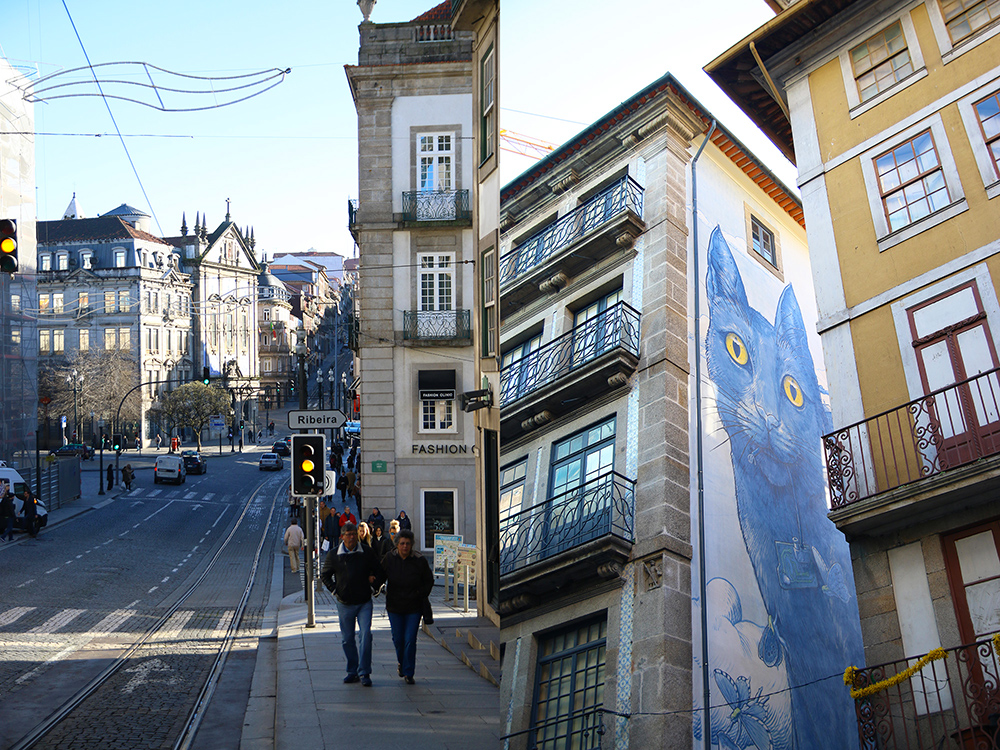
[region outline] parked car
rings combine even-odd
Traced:
[[[162,482],[173,482],[179,485],[186,481],[186,471],[184,459],[177,455],[162,455],[157,457],[154,467],[154,484]]]
[[[181,456],[188,474],[196,473],[199,474],[205,474],[207,471],[207,459],[200,454],[197,450],[183,450]]]
[[[275,452],[269,452],[261,455],[259,462],[259,470],[281,470],[283,467],[283,459]]]
[[[285,456],[290,456],[291,452],[289,443],[284,440],[279,440],[274,442],[272,448],[272,452]]]
[[[50,455],[65,456],[77,455],[85,460],[93,456],[91,448],[84,444],[74,443],[70,443],[50,451]]]

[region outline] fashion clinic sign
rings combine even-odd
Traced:
[[[447,454],[457,455],[458,454],[468,454],[470,451],[468,446],[455,444],[440,444],[436,445],[430,444],[412,444],[411,449],[412,454],[426,454],[430,455]]]

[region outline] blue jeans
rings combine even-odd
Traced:
[[[347,660],[347,675],[355,674],[362,676],[371,674],[372,644],[371,626],[373,611],[373,604],[371,600],[359,605],[342,604],[338,599],[337,604],[343,649]],[[359,653],[355,635],[355,623],[357,623],[358,634],[361,642],[359,664]]]
[[[388,612],[393,641],[397,656],[397,660],[401,666],[401,670],[404,676],[414,677],[415,668],[416,641],[421,617],[421,612],[402,614]]]

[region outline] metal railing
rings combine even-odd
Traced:
[[[1000,750],[1000,672],[994,640],[991,639],[944,650],[945,657],[931,660],[914,672],[918,657],[896,661],[856,670],[854,684],[855,691],[883,683],[883,689],[872,688],[873,694],[855,699],[859,736],[863,750],[874,749],[940,750],[951,749]],[[903,672],[913,674],[892,685]]]
[[[611,535],[633,543],[634,489],[636,481],[614,472],[608,472],[592,479],[580,486],[557,495],[543,502],[502,519],[500,531],[500,574],[504,575],[577,547],[581,544]]]
[[[591,198],[541,231],[533,235],[501,257],[499,267],[499,283],[501,287],[548,260],[555,254],[592,230],[608,222],[628,209],[641,218],[644,190],[634,180],[626,176]]]
[[[359,206],[359,203],[357,199],[348,199],[348,226],[351,227],[355,226],[357,222],[357,214]]]
[[[459,310],[435,311],[403,311],[403,340],[451,340],[455,339],[468,340],[472,339],[471,314],[466,308]]]
[[[520,359],[510,363],[501,369],[499,406],[503,407],[560,378],[614,349],[621,348],[638,357],[639,351],[640,313],[624,302],[620,302]]]
[[[429,190],[427,191],[406,191],[402,193],[402,221],[433,221],[466,220],[471,219],[468,190]]]
[[[981,458],[1000,453],[1000,370],[994,369],[937,391],[896,408],[823,436],[833,508],[842,507],[869,497],[973,462]]]

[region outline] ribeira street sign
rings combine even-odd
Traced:
[[[337,429],[344,425],[346,418],[344,413],[339,410],[297,410],[288,412],[288,427],[293,430],[312,429]]]

